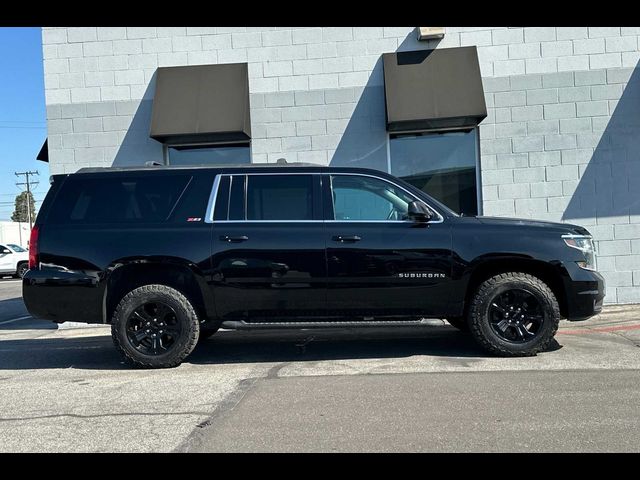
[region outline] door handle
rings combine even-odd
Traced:
[[[337,235],[339,236],[333,236],[332,239],[334,241],[343,243],[348,242],[356,242],[361,240],[361,237],[356,235],[347,236],[343,236]]]
[[[237,236],[221,235],[223,236],[219,236],[220,240],[225,241],[231,243],[236,243],[243,242],[249,240],[249,237],[245,235]]]

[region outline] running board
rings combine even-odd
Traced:
[[[445,325],[444,321],[439,319],[421,319],[419,320],[364,320],[360,321],[356,320],[344,321],[290,321],[268,322],[247,322],[243,320],[239,321],[223,321],[221,325],[223,329],[240,330],[271,329],[331,328],[352,327],[376,327],[429,326],[441,326]]]

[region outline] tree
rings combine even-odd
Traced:
[[[15,208],[13,213],[10,219],[15,222],[29,222],[29,215],[28,204],[31,212],[31,221],[35,220],[35,204],[34,200],[33,195],[29,192],[24,191],[17,195],[15,199]]]

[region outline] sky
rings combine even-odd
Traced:
[[[37,27],[24,28],[10,27],[0,27],[0,220],[9,220],[13,212],[15,196],[25,188],[14,185],[18,182],[24,182],[24,177],[17,178],[13,172],[23,172],[29,170],[38,170],[40,175],[34,178],[39,184],[34,189],[37,210],[48,189],[49,183],[49,169],[47,163],[35,159],[47,135],[43,69],[41,28]]]

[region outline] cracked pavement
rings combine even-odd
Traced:
[[[295,331],[221,332],[201,343],[181,367],[164,370],[133,370],[124,365],[112,345],[108,327],[64,328],[29,318],[21,305],[19,281],[0,281],[0,452],[328,451],[636,451],[640,450],[640,306],[607,307],[602,315],[581,323],[562,322],[553,348],[535,357],[510,359],[488,357],[470,338],[439,320],[423,327]]]

